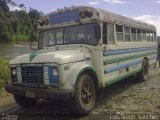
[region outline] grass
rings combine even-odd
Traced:
[[[7,93],[6,90],[3,88],[1,88],[0,91],[0,98],[1,98],[5,97],[9,95],[8,91]]]
[[[9,78],[9,76],[8,72],[9,74],[8,62],[9,64],[8,60],[7,60],[0,58],[0,92],[1,94],[4,90],[3,91],[4,85],[8,80]]]
[[[29,38],[29,36],[27,35],[19,34],[17,35],[13,35],[12,38],[14,43],[25,42],[27,42]]]

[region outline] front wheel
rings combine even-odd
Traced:
[[[138,75],[138,79],[140,82],[144,82],[149,80],[149,68],[148,61],[145,59],[144,58],[142,65],[142,71],[141,72],[136,75]]]
[[[36,104],[38,100],[39,99],[34,98],[30,98],[22,96],[16,95],[14,95],[14,98],[17,104],[18,104],[22,107],[30,107]]]
[[[96,94],[95,90],[95,86],[93,80],[91,76],[87,74],[82,74],[79,78],[77,82],[76,81],[75,89],[74,100],[75,102],[76,112],[81,115],[86,115],[90,113],[93,109],[95,106]]]

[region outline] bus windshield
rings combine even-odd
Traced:
[[[100,28],[98,24],[96,23],[93,23],[89,24],[79,25],[66,27],[53,29],[49,30],[43,31],[40,32],[39,47],[41,49],[42,49],[46,47],[57,45],[72,44],[82,44],[97,45],[98,41],[100,38]]]

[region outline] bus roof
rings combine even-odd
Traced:
[[[133,27],[145,29],[143,30],[149,30],[156,31],[156,30],[155,26],[154,26],[150,24],[146,23],[136,20],[130,18],[120,15],[107,11],[100,9],[98,9],[98,10],[102,16],[102,20],[108,22],[120,24]]]
[[[100,16],[99,19],[105,22],[108,22],[117,24],[129,26],[135,28],[133,27],[146,30],[153,31],[155,32],[156,30],[155,26],[136,20],[120,15],[104,10],[101,9],[88,6],[76,6],[78,7],[74,7],[73,11],[77,9],[80,10],[90,10],[96,12],[98,12]],[[46,15],[47,16],[51,16],[52,14],[56,14],[59,9],[56,11],[54,11]],[[63,10],[62,8],[61,10]]]

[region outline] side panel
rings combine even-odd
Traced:
[[[83,48],[82,52],[83,50],[85,60],[83,61],[76,62],[74,63],[64,64],[60,66],[61,71],[60,75],[61,73],[61,82],[63,87],[61,88],[64,90],[71,90],[73,91],[76,80],[76,79],[78,75],[84,68],[88,68],[88,67],[92,68],[96,75],[97,75],[98,80],[97,84],[98,82],[98,87],[105,87],[105,83],[103,78],[104,74],[103,63],[103,53],[102,46],[96,46],[98,47],[94,47],[86,49]],[[69,69],[67,70],[64,69],[65,66],[69,66]]]
[[[105,83],[103,75],[104,76],[103,60],[103,51],[101,46],[99,49],[95,50],[92,51],[93,61],[93,66],[95,69],[97,74],[98,80],[99,88],[104,87],[105,87]]]
[[[104,64],[103,62],[104,68],[104,80],[107,85],[113,84],[114,83],[124,78],[134,74],[141,71],[142,67],[142,62],[145,57],[148,59],[149,65],[156,63],[157,52],[157,48],[156,43],[151,42],[145,43],[134,43],[130,42],[132,43],[117,43],[117,45],[113,45],[107,46],[107,50],[103,52],[103,58]]]
[[[76,63],[65,64],[60,66],[61,72],[61,78],[62,88],[60,89],[69,91],[74,92],[74,88],[77,78],[81,72],[82,72],[87,69],[87,70],[91,70],[95,72],[96,75],[96,71],[91,65],[87,64],[86,63],[85,61],[81,61]],[[65,69],[66,66],[69,66],[69,69]]]

